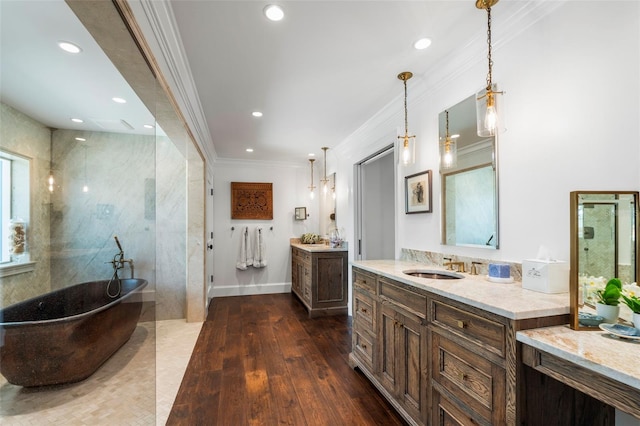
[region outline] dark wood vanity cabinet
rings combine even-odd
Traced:
[[[308,251],[292,246],[292,292],[296,295],[309,311],[309,317],[314,317],[324,315],[347,314],[348,292],[348,254],[347,250],[323,251]]]
[[[521,355],[515,337],[517,330],[566,323],[568,315],[520,320],[513,320],[358,268],[353,266],[353,308],[352,351],[348,360],[352,368],[359,368],[410,425],[519,425],[522,414],[518,393],[519,380],[522,373]]]

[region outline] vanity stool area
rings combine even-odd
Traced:
[[[323,243],[317,244],[302,244],[291,240],[292,291],[308,310],[310,318],[325,315],[346,315],[348,311],[348,248],[332,248],[328,245]]]
[[[402,272],[426,266],[406,261],[384,260],[380,261],[355,261],[352,268],[353,290],[352,294],[353,312],[352,349],[349,359],[352,368],[358,368],[405,419],[410,425],[485,425],[614,424],[614,411],[612,407],[598,400],[597,395],[581,393],[580,389],[557,380],[523,362],[523,358],[534,356],[519,340],[524,339],[526,330],[554,327],[568,329],[569,306],[567,294],[553,295],[523,290],[520,283],[498,284],[487,282],[486,277],[465,275],[462,279],[429,279],[410,276]]]

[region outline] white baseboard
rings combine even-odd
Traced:
[[[220,297],[250,295],[285,293],[289,293],[291,290],[291,283],[271,283],[269,284],[258,284],[237,286],[215,286],[210,289],[209,296],[213,298]]]

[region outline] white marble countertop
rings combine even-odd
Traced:
[[[441,267],[396,260],[367,260],[353,262],[352,265],[360,268],[445,297],[515,320],[565,314],[569,314],[569,293],[547,294],[523,289],[520,282],[508,283],[510,284],[489,282],[486,276],[462,274],[465,278],[449,280],[420,278],[404,274],[403,270],[414,269],[443,270]]]
[[[304,250],[310,252],[345,252],[349,249],[346,247],[331,248],[327,243],[310,244],[306,244],[291,242],[290,245],[299,249]]]
[[[640,340],[627,340],[618,338],[603,331],[575,331],[566,326],[556,326],[516,332],[517,340],[539,350],[569,361],[583,368],[606,376],[628,385],[640,391]]]

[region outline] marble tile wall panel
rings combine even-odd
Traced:
[[[125,258],[134,260],[135,276],[149,280],[149,291],[155,287],[155,220],[145,219],[145,179],[155,179],[155,137],[101,132],[80,132],[69,130],[55,130],[54,134],[53,151],[54,164],[60,187],[52,196],[51,245],[51,272],[52,288],[59,288],[81,282],[110,278],[114,272],[109,262],[119,252],[113,236],[118,236],[124,251]],[[119,272],[119,276],[128,277],[130,272],[128,267]],[[87,140],[80,143],[74,139],[80,135]],[[88,185],[88,192],[83,192],[83,185]]]
[[[186,214],[187,183],[186,178],[186,160],[169,139],[159,137],[157,141],[156,206],[157,223],[159,224],[157,231],[156,315],[158,320],[185,318],[187,268],[186,267],[186,246],[187,238],[185,230],[187,229]]]
[[[30,160],[30,211],[27,227],[27,246],[29,254],[31,260],[36,262],[34,271],[6,277],[0,278],[0,307],[4,307],[46,292],[50,290],[48,249],[50,228],[49,224],[50,212],[50,197],[46,182],[49,173],[50,131],[47,127],[5,104],[0,103],[0,148],[22,156]]]

